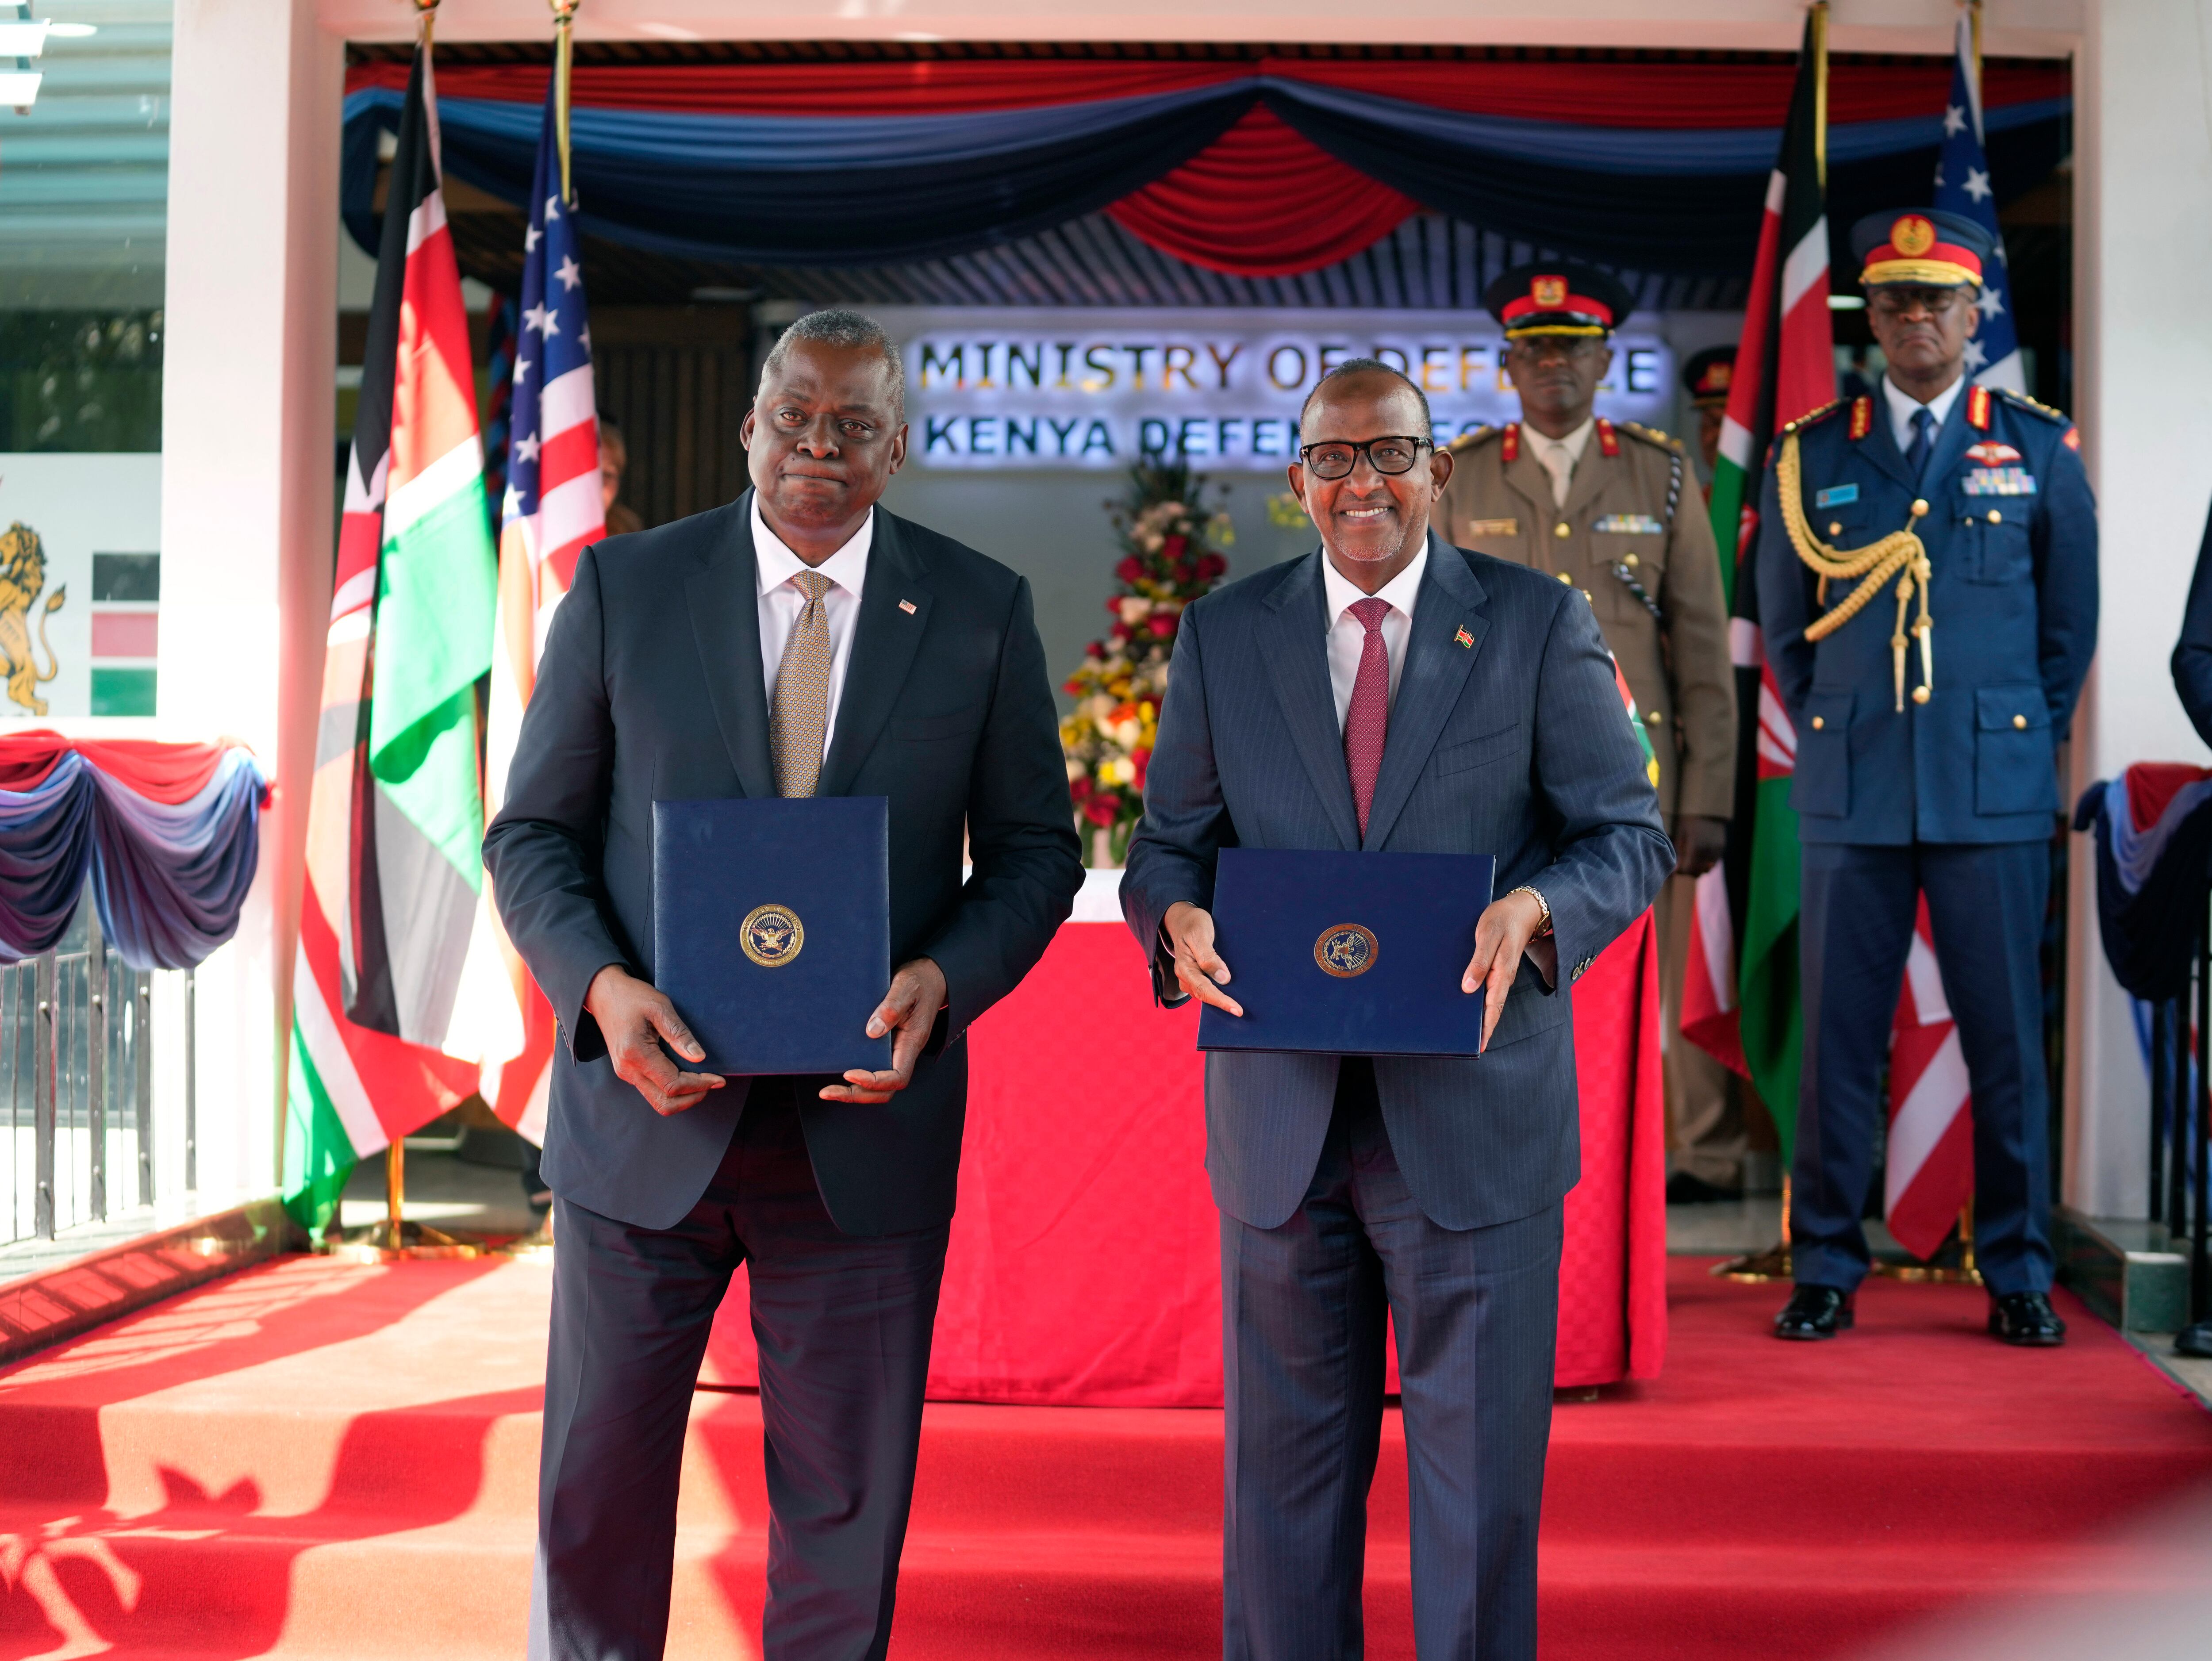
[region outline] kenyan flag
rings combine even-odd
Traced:
[[[283,1185],[295,1215],[312,1228],[327,1221],[352,1163],[451,1106],[477,1086],[471,1001],[462,995],[482,882],[478,681],[490,670],[495,564],[487,516],[468,328],[440,185],[434,88],[428,47],[419,45],[397,136],[340,533],[310,813],[307,882],[296,961]],[[489,969],[505,985],[495,950]]]
[[[1763,663],[1755,587],[1757,506],[1771,443],[1784,424],[1833,400],[1835,383],[1822,153],[1826,76],[1825,8],[1809,12],[1780,156],[1769,184],[1742,338],[1739,345],[1711,498],[1711,520],[1723,561],[1739,692],[1738,790],[1727,868],[1702,879],[1685,995],[1684,1034],[1751,1078],[1778,1125],[1785,1168],[1793,1156],[1802,1032],[1798,970],[1799,851],[1796,815],[1788,804],[1796,737]],[[1741,961],[1732,976],[1729,962],[1740,939]]]

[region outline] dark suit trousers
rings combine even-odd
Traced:
[[[1552,1405],[1563,1206],[1493,1227],[1448,1231],[1422,1214],[1395,1159],[1366,1058],[1343,1063],[1330,1127],[1307,1196],[1282,1227],[1261,1230],[1222,1213],[1227,1415],[1224,1552],[1224,1661],[1343,1661],[1363,1653],[1361,1603],[1368,1494],[1376,1461],[1382,1413],[1386,1314],[1395,1322],[1409,1469],[1413,1616],[1419,1661],[1532,1661],[1536,1651],[1536,1542]]]
[[[1851,1291],[1870,1264],[1860,1215],[1870,1186],[1883,1072],[1921,892],[1927,895],[1936,955],[1970,1080],[1973,1122],[1975,1246],[1979,1268],[1993,1294],[2049,1290],[2055,1262],[2048,1235],[2048,1116],[2039,951],[2048,894],[2049,848],[2039,840],[2003,844],[1882,846],[1808,844],[1803,847],[1801,927],[1805,1044],[1794,1167],[1791,1225],[1796,1281]]]
[[[885,1655],[915,1466],[923,1394],[948,1228],[880,1238],[847,1236],[834,1225],[819,1197],[789,1080],[755,1080],[726,1155],[697,1205],[672,1229],[633,1228],[559,1199],[539,1501],[540,1607],[533,1615],[552,1661],[646,1661],[662,1655],[668,1619],[679,1475],[689,1409],[713,1317],[739,1263],[750,1264],[752,1326],[757,1341],[770,1518],[763,1653],[766,1661],[870,1661]]]

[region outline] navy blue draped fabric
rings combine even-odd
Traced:
[[[1723,124],[1620,126],[1464,112],[1282,74],[1250,74],[1162,93],[1018,107],[882,115],[732,113],[579,106],[571,124],[583,224],[591,234],[662,253],[761,264],[876,264],[948,256],[1016,239],[1108,206],[1166,176],[1208,149],[1259,101],[1315,147],[1416,203],[1529,243],[1654,272],[1725,275],[1747,267],[1778,136],[1773,127]],[[1924,199],[1942,133],[1938,105],[1923,115],[1839,122],[1828,129],[1830,224],[1840,227],[1884,203]],[[527,194],[539,115],[534,104],[457,96],[440,104],[445,159],[455,176],[512,203]],[[2069,145],[2069,100],[2047,96],[1993,107],[1985,112],[1993,177],[2017,191],[2045,178]],[[399,90],[364,85],[347,96],[342,203],[351,233],[372,246],[378,134],[396,122]],[[1233,215],[1240,199],[1231,189],[1222,206]]]
[[[64,753],[40,784],[23,791],[0,790],[0,959],[20,960],[52,950],[70,926],[89,876],[106,939],[133,970],[195,967],[234,934],[258,864],[259,813],[266,782],[247,751],[228,751],[195,794],[173,804],[155,800],[106,775],[76,752]]]

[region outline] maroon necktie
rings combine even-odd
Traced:
[[[1385,745],[1389,710],[1389,662],[1388,647],[1379,628],[1390,603],[1376,597],[1355,601],[1347,609],[1366,629],[1342,736],[1346,761],[1361,834],[1364,839]]]

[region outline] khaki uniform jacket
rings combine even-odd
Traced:
[[[1554,506],[1550,476],[1514,427],[1478,431],[1451,444],[1455,472],[1432,512],[1432,528],[1446,541],[1556,575],[1584,591],[1644,718],[1660,765],[1659,798],[1662,813],[1729,819],[1734,806],[1736,733],[1735,694],[1719,565],[1704,501],[1678,443],[1632,423],[1609,424],[1601,421],[1572,473],[1565,506]],[[1659,619],[1614,573],[1623,566],[1661,609]]]

